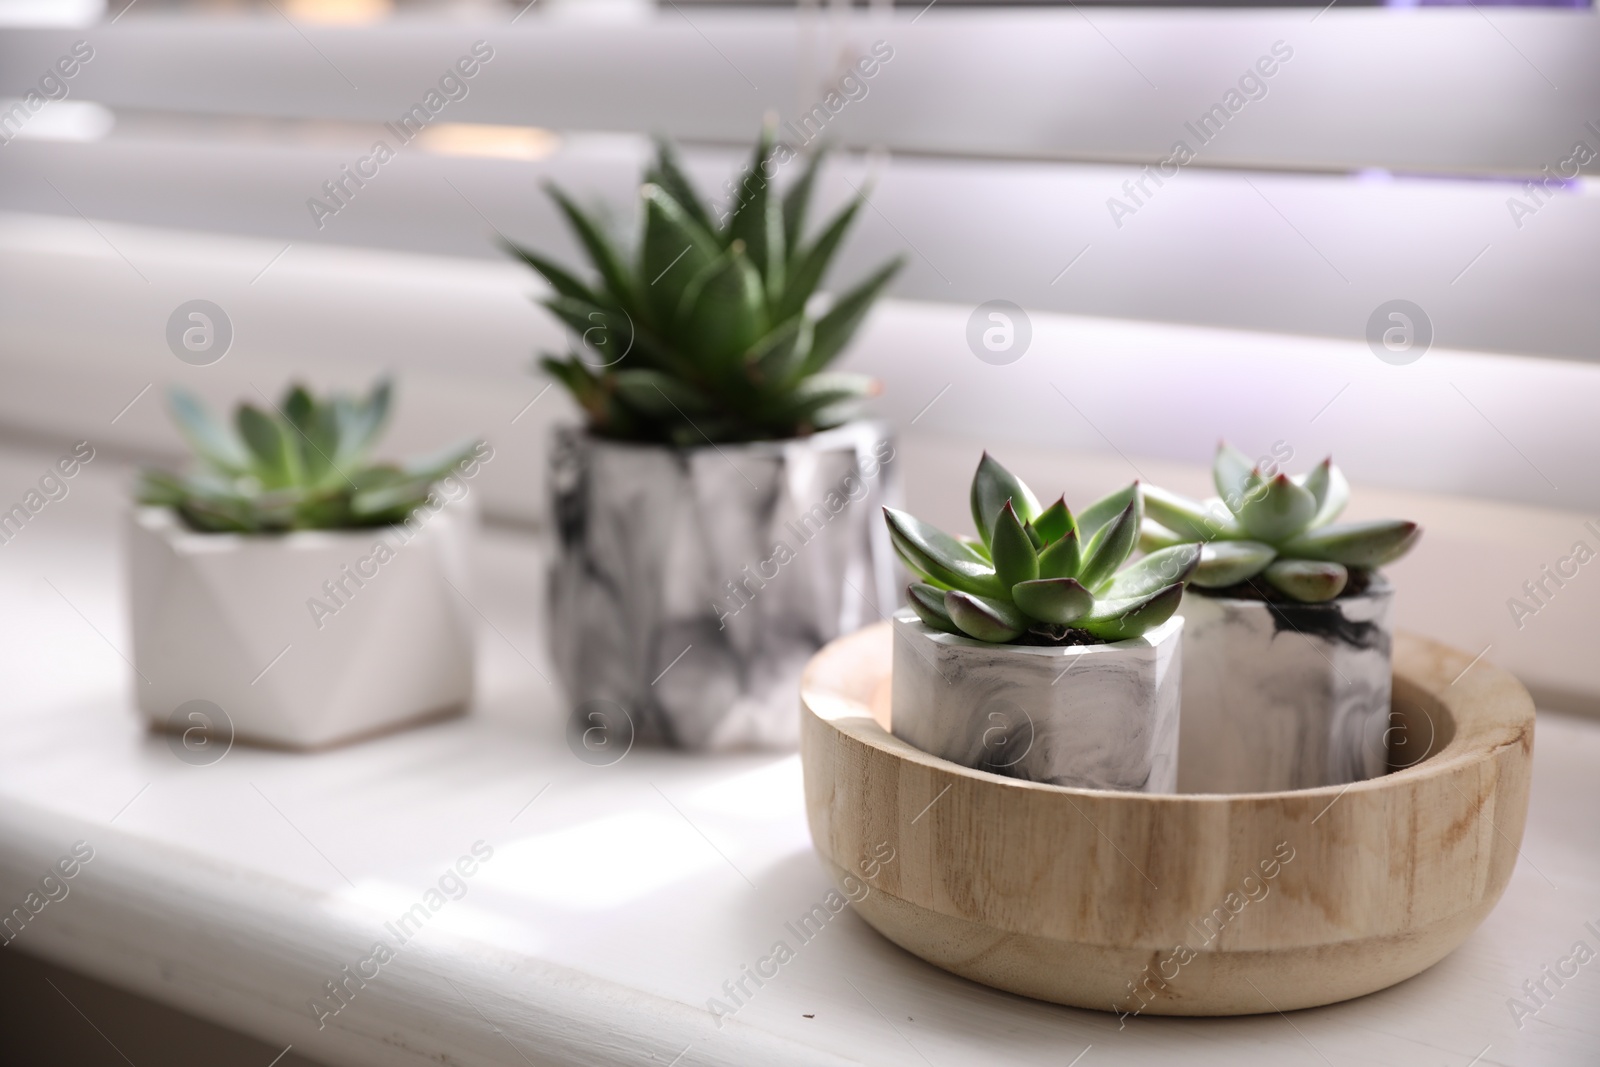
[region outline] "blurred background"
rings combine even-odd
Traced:
[[[1502,657],[1566,706],[1600,696],[1600,667],[1569,640],[1600,619],[1600,594],[1564,597],[1565,635],[1530,640],[1510,626],[1507,598],[1569,547],[1600,504],[1596,268],[1600,263],[1600,32],[1588,5],[1248,5],[692,2],[688,0],[263,0],[252,2],[7,0],[0,35],[0,434],[22,442],[86,437],[124,457],[179,455],[161,394],[176,382],[221,405],[300,376],[321,387],[361,385],[386,368],[402,378],[394,453],[475,432],[497,447],[480,496],[490,519],[539,526],[549,425],[572,415],[566,398],[531,370],[536,352],[564,345],[559,326],[533,302],[543,284],[499,249],[507,238],[573,262],[578,252],[539,185],[553,178],[631,234],[637,177],[655,135],[677,139],[701,188],[718,201],[765,115],[796,148],[837,148],[821,183],[819,213],[866,189],[871,199],[826,285],[843,286],[892,253],[908,262],[845,360],[885,384],[875,409],[904,435],[910,501],[932,518],[964,522],[951,480],[983,445],[1068,492],[1098,492],[1135,474],[1197,489],[1218,435],[1257,455],[1285,442],[1299,470],[1332,452],[1358,486],[1357,513],[1433,515],[1430,551],[1405,562],[1437,584],[1402,620]],[[225,358],[201,367],[173,358],[167,320],[192,299],[214,303],[232,333]],[[1023,332],[1002,360],[974,345],[993,301],[1008,301]],[[401,127],[432,95],[425,129]]]
[[[480,496],[490,519],[539,526],[549,425],[573,416],[566,397],[531,369],[536,352],[565,345],[559,326],[534,303],[543,283],[500,251],[507,238],[572,262],[579,254],[540,184],[552,178],[632,235],[638,177],[655,135],[677,139],[703,192],[720,203],[764,116],[795,149],[836,148],[819,188],[819,213],[866,189],[871,198],[826,285],[843,286],[892,253],[908,262],[844,361],[883,380],[877,408],[905,437],[910,501],[934,517],[964,522],[950,481],[984,445],[1069,492],[1098,492],[1135,474],[1197,489],[1218,435],[1257,455],[1283,441],[1299,470],[1332,452],[1358,486],[1357,512],[1432,514],[1435,550],[1401,566],[1437,568],[1423,623],[1466,646],[1522,644],[1509,660],[1573,705],[1600,694],[1600,667],[1563,641],[1511,642],[1506,598],[1573,543],[1578,518],[1600,509],[1596,271],[1600,263],[1600,31],[1588,5],[1176,4],[819,3],[643,0],[6,1],[0,34],[0,433],[19,442],[85,438],[124,457],[178,456],[162,393],[176,382],[221,405],[300,377],[322,387],[361,385],[386,368],[402,379],[393,452],[475,432],[497,447]],[[198,298],[218,307],[231,334],[226,357],[202,367],[173,358],[166,325],[179,306]],[[1022,333],[1001,360],[975,344],[993,301],[1007,302]],[[1600,596],[1552,606],[1574,623],[1600,619]]]
[[[1597,155],[1600,145],[1600,40],[1590,8],[1472,5],[1389,11],[1344,0],[1303,5],[693,3],[686,0],[88,2],[0,3],[0,98],[54,97],[38,111],[0,119],[0,293],[5,319],[0,429],[19,434],[91,433],[111,447],[162,452],[177,448],[159,393],[176,380],[221,403],[300,373],[322,383],[360,383],[385,366],[406,376],[395,446],[440,438],[435,422],[488,433],[510,461],[495,464],[485,498],[497,516],[536,523],[544,430],[567,402],[529,371],[532,354],[562,341],[555,323],[531,302],[541,283],[498,250],[501,237],[577,257],[540,183],[550,177],[631,228],[636,180],[653,134],[678,138],[703,189],[720,195],[764,115],[775,114],[790,141],[843,148],[824,177],[823,208],[871,185],[871,203],[838,264],[835,286],[897,252],[909,262],[851,357],[886,383],[878,411],[912,433],[1203,463],[1221,432],[1253,452],[1285,439],[1306,462],[1333,450],[1356,482],[1580,510],[1600,505],[1589,425],[1596,400]],[[200,297],[223,308],[235,334],[227,358],[203,368],[172,359],[164,324],[178,304]],[[978,304],[999,298],[1024,308],[1033,329],[1028,349],[1005,366],[973,359],[964,329]],[[386,133],[479,43],[492,56],[408,145]],[[1376,359],[1366,338],[1394,299],[1421,310],[1406,364]],[[344,175],[382,138],[397,152],[358,187]],[[887,56],[874,76],[839,84],[874,47]],[[50,74],[80,40],[91,53],[68,79]]]

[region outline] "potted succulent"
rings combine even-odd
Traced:
[[[875,517],[877,505],[893,498],[893,444],[885,425],[855,420],[856,403],[875,389],[869,378],[829,370],[897,268],[892,261],[832,301],[819,298],[818,287],[863,201],[856,198],[815,235],[806,235],[807,208],[822,157],[817,153],[783,196],[774,187],[777,171],[795,155],[766,128],[722,218],[713,219],[664,141],[641,186],[642,222],[637,248],[627,255],[561,189],[547,187],[594,266],[584,279],[530,250],[511,247],[554,291],[542,302],[574,335],[570,353],[542,358],[542,368],[568,389],[586,416],[585,428],[558,430],[552,472],[556,552],[550,585],[553,654],[577,716],[599,704],[624,713],[636,737],[689,748],[793,747],[799,738],[795,689],[803,664],[825,641],[875,619],[895,601],[892,553]]]
[[[195,454],[190,473],[146,470],[127,526],[137,704],[156,726],[190,727],[184,708],[200,700],[232,726],[233,737],[293,748],[313,748],[463,708],[472,694],[471,608],[463,602],[472,516],[465,503],[466,483],[493,454],[486,444],[464,444],[401,466],[367,459],[386,422],[392,389],[382,381],[366,396],[316,399],[297,384],[271,412],[241,403],[230,428],[181,390],[170,396],[171,415]]]
[[[1203,549],[1181,612],[1186,621],[1180,787],[1184,792],[1250,792],[1310,788],[1358,781],[1384,773],[1390,704],[1393,588],[1377,569],[1407,553],[1421,534],[1416,523],[1397,519],[1335,524],[1349,497],[1349,483],[1329,458],[1306,474],[1292,477],[1257,463],[1223,441],[1212,467],[1218,497],[1199,502],[1155,487],[1146,487],[1142,547],[1158,551],[1185,544]]]
[[[980,539],[954,538],[901,511],[884,509],[890,536],[903,561],[922,581],[908,587],[911,608],[894,616],[891,732],[919,749],[966,766],[1029,780],[1086,788],[1171,792],[1177,781],[1181,620],[1175,616],[1187,578],[1200,561],[1199,545],[1175,545],[1123,566],[1138,542],[1143,498],[1137,481],[1073,514],[1061,498],[1043,509],[1027,486],[985,453],[971,482],[970,505]]]

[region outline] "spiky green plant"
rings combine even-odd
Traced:
[[[392,391],[389,381],[381,379],[366,397],[335,394],[319,402],[300,384],[290,386],[279,405],[269,412],[244,403],[237,407],[232,427],[214,418],[194,396],[175,388],[169,398],[172,417],[194,453],[193,470],[182,475],[159,469],[144,470],[137,496],[141,504],[172,507],[192,529],[207,532],[268,533],[302,529],[331,529],[380,526],[402,522],[427,499],[432,486],[475,453],[475,443],[462,444],[402,465],[370,463],[368,457],[387,421]]]
[[[791,148],[774,144],[774,129],[765,126],[724,221],[714,220],[664,140],[641,188],[643,232],[631,257],[615,246],[601,225],[553,183],[546,186],[593,264],[594,276],[586,280],[533,251],[508,243],[508,249],[541,275],[555,292],[542,303],[576,335],[572,351],[564,357],[546,354],[539,363],[577,399],[593,432],[611,438],[690,445],[713,441],[745,441],[800,436],[844,422],[877,386],[866,376],[828,371],[900,264],[897,257],[817,314],[813,297],[863,201],[859,195],[811,240],[804,239],[808,205],[824,154],[818,151],[782,197],[772,187],[777,168],[794,156]]]
[[[1349,499],[1349,483],[1329,457],[1307,474],[1291,477],[1281,472],[1269,476],[1236,449],[1222,441],[1214,459],[1213,474],[1218,496],[1200,502],[1150,485],[1145,488],[1145,516],[1141,547],[1158,550],[1187,543],[1202,546],[1200,563],[1190,581],[1197,587],[1217,590],[1244,585],[1239,591],[1270,595],[1273,590],[1290,600],[1315,603],[1334,599],[1348,588],[1364,589],[1372,571],[1401,557],[1414,546],[1422,531],[1416,523],[1399,519],[1333,524]]]
[[[1142,516],[1142,495],[1137,481],[1072,514],[1062,497],[1044,509],[1022,481],[984,452],[972,482],[969,505],[981,539],[955,538],[901,511],[884,508],[892,543],[907,566],[924,580],[909,587],[910,606],[929,627],[991,643],[1060,644],[1123,640],[1140,636],[1170,618],[1180,602],[1185,580],[1200,560],[1199,545],[1180,545],[1153,553],[1124,568],[1124,563],[1137,544]]]

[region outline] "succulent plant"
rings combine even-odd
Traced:
[[[576,335],[572,351],[564,357],[545,355],[539,363],[577,399],[593,432],[606,437],[685,445],[795,437],[843,423],[877,384],[863,375],[827,372],[901,263],[895,258],[815,315],[816,290],[864,200],[858,196],[809,241],[804,238],[808,205],[824,152],[814,153],[800,176],[781,198],[772,185],[778,167],[794,156],[792,148],[774,143],[774,129],[765,125],[725,221],[714,221],[664,140],[641,188],[643,227],[635,255],[625,257],[595,221],[552,183],[546,186],[594,265],[595,278],[587,281],[533,251],[508,243],[508,250],[544,277],[555,293],[542,303]]]
[[[1348,588],[1364,588],[1371,571],[1401,557],[1414,545],[1422,532],[1416,523],[1402,520],[1381,520],[1334,524],[1349,498],[1349,483],[1329,457],[1307,474],[1292,477],[1280,472],[1269,476],[1235,448],[1220,442],[1212,469],[1219,496],[1199,502],[1149,485],[1144,489],[1145,517],[1140,546],[1148,550],[1163,550],[1186,543],[1203,546],[1199,564],[1190,581],[1198,588],[1219,589],[1245,584],[1258,595],[1273,590],[1292,601],[1313,602],[1332,600]],[[1265,591],[1255,579],[1259,577],[1271,588]]]
[[[459,444],[428,457],[401,465],[369,463],[367,456],[386,424],[392,391],[389,381],[381,379],[365,398],[336,394],[319,402],[297,383],[287,390],[280,404],[269,413],[246,403],[237,406],[233,427],[215,419],[191,394],[173,389],[169,399],[172,417],[195,454],[195,468],[185,476],[154,468],[144,471],[137,496],[141,504],[172,507],[191,528],[199,531],[256,533],[377,526],[402,522],[427,499],[433,485],[475,454],[476,443]]]
[[[980,539],[953,537],[901,511],[884,508],[892,543],[907,566],[924,580],[909,587],[910,606],[929,627],[987,642],[1053,645],[1123,640],[1140,636],[1170,618],[1180,602],[1186,578],[1199,562],[1200,545],[1181,544],[1151,553],[1130,566],[1122,567],[1138,541],[1142,515],[1142,493],[1137,481],[1072,514],[1062,497],[1044,509],[1026,485],[985,452],[971,484],[970,506]]]

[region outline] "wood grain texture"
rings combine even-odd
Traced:
[[[1526,692],[1510,674],[1440,644],[1410,635],[1397,636],[1391,762],[1407,765],[1367,783],[1292,792],[1230,795],[1153,795],[1069,789],[1008,779],[950,764],[914,749],[887,732],[891,630],[882,624],[829,645],[812,661],[803,682],[803,755],[808,816],[815,846],[840,883],[886,842],[896,853],[856,908],[881,934],[930,962],[985,984],[1049,1001],[1118,1012],[1187,1015],[1251,1014],[1329,1004],[1384,988],[1425,970],[1455,948],[1493,908],[1516,862],[1528,803],[1535,708]]]

